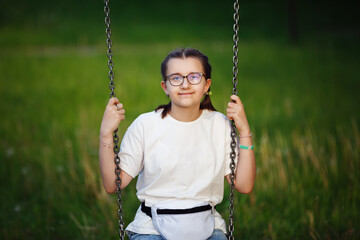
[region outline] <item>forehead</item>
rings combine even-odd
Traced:
[[[201,62],[199,59],[191,57],[187,57],[189,58],[174,58],[170,59],[167,65],[167,75],[173,74],[175,73],[179,73],[183,75],[186,75],[192,72],[204,72],[204,70]]]

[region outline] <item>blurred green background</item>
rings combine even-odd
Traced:
[[[278,1],[240,1],[239,81],[238,90],[245,107],[254,136],[257,165],[257,176],[255,190],[249,195],[236,194],[235,239],[360,239],[360,183],[359,80],[359,23],[358,7],[350,2],[334,1]],[[100,122],[109,94],[103,5],[103,1],[31,1],[19,0],[15,1],[0,1],[0,156],[1,160],[0,175],[1,204],[0,213],[0,239],[115,239],[117,234],[116,198],[103,190],[98,167],[98,139]],[[116,94],[124,104],[127,114],[120,128],[120,136],[138,115],[168,101],[161,88],[160,64],[170,50],[180,47],[196,47],[207,55],[213,68],[212,89],[214,106],[223,113],[232,90],[232,45],[233,5],[232,1],[194,0],[172,1],[159,0],[141,1],[114,1],[110,3],[115,70]],[[124,216],[126,225],[132,220],[139,203],[135,194],[135,180],[124,191]],[[223,202],[218,208],[226,219],[228,215],[228,186]]]

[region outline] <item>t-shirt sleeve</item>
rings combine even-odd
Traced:
[[[136,120],[130,125],[125,134],[121,143],[119,155],[120,159],[120,168],[134,178],[139,174],[143,167],[143,140],[142,142],[143,136],[143,129],[140,121]]]
[[[231,133],[232,124],[231,121],[226,118],[225,123],[225,162],[226,166],[225,167],[225,171],[224,176],[225,176],[231,173],[230,162],[231,164],[231,157],[230,155],[232,150],[231,148],[231,144],[232,140]],[[237,164],[238,158],[238,151],[239,153],[238,146],[238,138],[236,133],[235,142],[236,140],[235,147],[235,169]]]

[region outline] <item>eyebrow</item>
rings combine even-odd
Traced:
[[[177,75],[186,76],[193,73],[202,73],[200,72],[191,72],[186,75],[182,75],[181,73],[178,72],[174,73],[173,73],[166,76]]]
[[[183,75],[181,73],[177,72],[176,73],[172,73],[167,76],[176,75]]]

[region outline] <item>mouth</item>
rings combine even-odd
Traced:
[[[188,96],[193,94],[193,92],[182,92],[180,93],[179,94],[179,95],[184,96]]]

